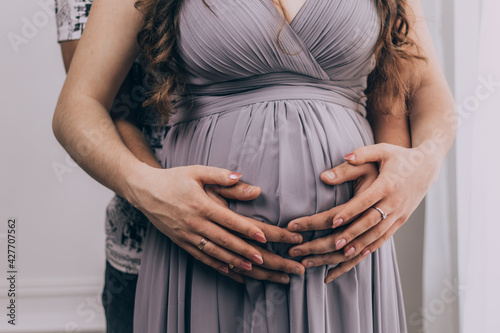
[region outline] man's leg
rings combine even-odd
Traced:
[[[106,260],[105,279],[104,288],[102,294],[102,302],[106,316],[107,326],[106,333],[133,333],[133,323],[134,305],[136,288],[138,275],[124,273],[111,266]]]

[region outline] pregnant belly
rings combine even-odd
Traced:
[[[239,109],[208,116],[175,125],[168,133],[164,148],[166,150],[164,166],[168,167],[197,164],[216,166],[242,173],[241,181],[261,187],[262,191],[258,198],[248,202],[229,200],[230,209],[260,221],[285,228],[292,219],[324,211],[347,201],[352,195],[352,182],[335,186],[325,185],[320,178],[321,172],[340,164],[344,161],[342,156],[358,147],[373,143],[372,133],[367,120],[353,110],[327,102],[315,100],[291,100],[287,99],[252,104]],[[267,249],[287,258],[290,244],[268,242]],[[302,233],[305,241],[323,236],[334,231],[329,230]]]

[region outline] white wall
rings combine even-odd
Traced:
[[[53,0],[27,0],[0,2],[0,83],[0,148],[1,154],[0,173],[0,266],[2,273],[7,271],[6,246],[7,218],[17,217],[17,326],[6,324],[7,284],[4,278],[0,282],[0,332],[100,331],[103,326],[103,315],[99,305],[104,263],[104,209],[111,196],[110,192],[94,181],[70,161],[67,154],[56,141],[51,131],[51,117],[65,76],[56,37],[55,22],[53,16]],[[422,274],[422,247],[424,208],[422,204],[402,229],[397,233],[396,244],[408,316],[421,307]],[[8,39],[23,38],[21,43],[16,46]],[[416,332],[420,328],[409,325],[410,332]],[[29,30],[33,23],[39,25]]]
[[[22,1],[1,1],[0,6],[0,83],[0,146],[1,156],[0,171],[0,226],[1,242],[0,267],[3,277],[6,270],[6,233],[8,217],[18,217],[17,236],[17,324],[15,328],[6,324],[6,279],[1,278],[0,283],[0,332],[41,331],[71,330],[73,321],[81,328],[103,327],[103,316],[100,307],[94,304],[101,288],[104,263],[104,209],[112,194],[93,180],[71,162],[52,134],[51,118],[65,75],[56,36],[55,23],[53,16],[53,0],[26,0]],[[25,40],[14,48],[8,38],[15,38],[15,34]],[[57,175],[54,166],[63,166],[64,174]],[[34,23],[33,29],[26,28]]]

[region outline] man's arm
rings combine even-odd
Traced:
[[[138,117],[134,114],[143,111],[140,105],[134,108],[129,108],[131,112],[128,113],[122,117],[112,117],[117,130],[120,136],[127,147],[139,160],[153,167],[161,168],[152,151],[150,146],[138,128],[132,121]],[[74,54],[79,41],[80,40],[69,40],[60,43],[61,50],[66,73],[68,72]],[[123,93],[130,95],[131,87],[131,76],[127,76],[118,93],[119,96]]]
[[[374,135],[375,143],[387,143],[396,145],[407,148],[411,148],[411,140],[410,125],[408,117],[404,115],[398,116],[377,114],[370,115],[369,120]]]

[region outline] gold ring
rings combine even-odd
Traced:
[[[205,245],[206,245],[208,241],[205,239],[203,237],[201,241],[197,246],[202,252]]]
[[[234,267],[234,265],[232,264],[228,264],[229,269],[231,269],[231,271]]]
[[[379,208],[375,206],[370,207],[373,208],[377,210],[381,214],[382,218],[383,221],[387,216],[387,214],[385,213]]]

